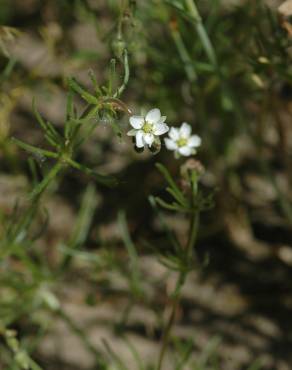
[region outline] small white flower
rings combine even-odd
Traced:
[[[180,128],[176,128],[172,127],[169,132],[169,138],[165,138],[165,144],[167,149],[175,152],[176,157],[183,156],[189,156],[196,153],[196,148],[201,145],[201,138],[196,135],[191,135],[192,129],[190,125],[184,122]]]
[[[151,147],[154,141],[156,136],[164,135],[169,129],[168,125],[165,122],[167,116],[161,116],[161,113],[159,109],[156,108],[151,110],[147,113],[145,117],[143,116],[136,116],[134,115],[129,118],[130,124],[133,128],[126,134],[129,136],[135,136],[136,142],[136,147],[141,148],[147,146]]]

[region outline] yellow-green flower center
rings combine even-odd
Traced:
[[[143,127],[144,128],[142,128],[145,133],[151,133],[153,128],[153,125],[150,123],[149,123],[146,121]]]
[[[176,141],[176,144],[179,146],[177,147],[182,147],[186,145],[187,145],[188,140],[184,138],[180,138],[180,139]]]

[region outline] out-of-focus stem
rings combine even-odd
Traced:
[[[196,240],[198,231],[199,221],[199,213],[197,212],[192,215],[192,216],[190,224],[190,231],[189,238],[186,251],[186,255],[189,261],[191,259],[193,254],[193,250]]]
[[[185,282],[188,272],[184,270],[180,271],[172,297],[173,301],[172,300],[171,312],[166,326],[164,332],[161,351],[160,352],[157,368],[156,370],[161,370],[163,365],[164,360],[167,347],[169,343],[172,328],[174,324],[175,318],[181,295],[181,290]],[[187,263],[192,257],[193,250],[196,240],[198,230],[199,220],[199,212],[195,212],[190,221],[190,225],[189,236],[188,241],[186,247],[186,251]]]
[[[63,320],[76,336],[81,340],[85,347],[94,357],[97,364],[99,364],[101,370],[105,368],[102,354],[95,347],[89,340],[87,336],[81,328],[75,324],[75,323],[70,317],[64,310],[60,308],[57,312],[58,316]]]
[[[194,21],[197,32],[205,51],[208,58],[213,67],[217,69],[217,59],[214,48],[207,33],[196,5],[194,1],[192,0],[186,0],[186,4],[189,11]]]
[[[31,193],[29,197],[32,201],[33,201],[42,194],[51,182],[57,175],[60,172],[64,165],[65,164],[60,161],[58,161],[51,169],[46,176],[42,181]]]
[[[193,64],[190,56],[186,48],[180,33],[177,28],[177,24],[172,24],[170,25],[171,31],[171,33],[177,48],[179,54],[184,65],[185,71],[188,78],[190,82],[193,82],[197,80],[197,75],[195,70],[192,64]]]
[[[171,312],[166,326],[164,332],[162,347],[160,353],[157,368],[156,370],[160,370],[162,369],[163,361],[165,357],[166,350],[169,342],[171,332],[174,322],[178,305],[180,297],[180,294],[176,294],[172,303]]]
[[[121,93],[122,94],[126,87],[128,83],[130,75],[130,70],[129,65],[128,54],[127,49],[124,49],[123,54],[124,54],[123,56],[124,74],[124,79],[122,84],[118,89],[114,95],[113,97],[116,98],[120,97]]]

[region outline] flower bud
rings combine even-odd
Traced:
[[[195,159],[188,159],[181,167],[180,171],[181,173],[182,178],[187,179],[189,179],[190,173],[196,172],[197,177],[201,177],[201,176],[205,171],[205,169],[201,162]]]

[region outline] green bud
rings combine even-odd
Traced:
[[[120,38],[116,38],[112,43],[112,47],[115,54],[118,59],[122,60],[124,51],[126,48],[126,43]]]

